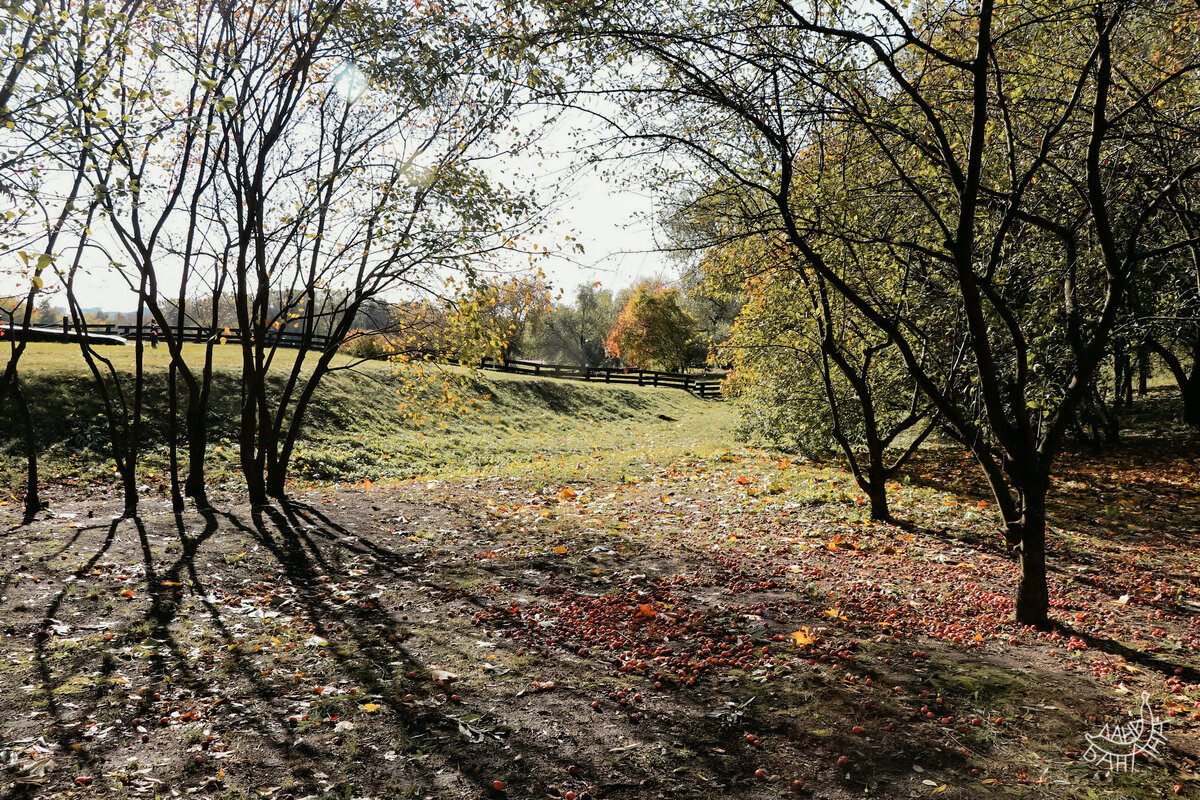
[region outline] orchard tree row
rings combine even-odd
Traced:
[[[698,284],[685,280],[680,287],[647,280],[615,293],[596,284],[579,285],[572,300],[551,300],[548,290],[521,318],[511,310],[512,304],[499,304],[500,320],[509,322],[507,328],[497,325],[505,339],[505,354],[552,363],[586,366],[621,366],[679,372],[695,367],[703,369],[716,344],[726,339],[737,310],[737,300],[701,290]]]
[[[1151,352],[1176,379],[1189,423],[1200,424],[1200,120],[1195,113],[1200,66],[1200,9],[1154,0],[927,0],[899,5],[888,0],[703,0],[682,4],[652,0],[505,0],[495,3],[208,2],[152,5],[133,0],[123,5],[6,6],[1,94],[4,189],[14,200],[2,235],[27,283],[24,324],[51,281],[64,290],[76,319],[82,315],[75,283],[100,252],[138,295],[138,318],[157,322],[179,377],[188,469],[175,498],[203,496],[203,424],[211,359],[189,364],[169,324],[188,318],[188,297],[231,298],[243,339],[244,403],[239,449],[252,501],[280,494],[305,407],[371,298],[427,295],[465,310],[461,331],[481,341],[510,341],[514,323],[492,325],[478,312],[502,302],[496,286],[477,292],[476,267],[492,254],[520,249],[539,216],[531,198],[499,185],[477,162],[523,140],[525,104],[582,109],[608,126],[585,160],[632,159],[663,205],[674,251],[693,256],[707,296],[741,309],[721,352],[761,429],[779,440],[832,439],[843,452],[879,518],[888,518],[886,486],[901,460],[936,429],[968,449],[991,488],[1008,543],[1020,558],[1017,619],[1047,625],[1046,499],[1057,460],[1073,434],[1114,430],[1114,411]],[[141,404],[98,351],[82,347],[106,405],[114,456],[133,512]],[[268,329],[323,319],[332,343],[300,359],[278,398],[265,391]],[[636,358],[637,319],[618,320],[603,338],[606,350]],[[582,321],[558,338],[586,364],[599,346]],[[0,388],[22,413],[17,344]],[[669,318],[661,293],[645,291],[641,318]],[[460,303],[445,298],[446,278],[467,293]]]
[[[309,404],[323,378],[338,367],[339,346],[379,304],[404,307],[406,314],[390,315],[394,334],[416,343],[434,318],[456,317],[466,327],[500,281],[480,277],[501,256],[526,256],[524,237],[540,223],[534,198],[480,165],[528,146],[530,126],[513,122],[521,98],[539,83],[504,32],[509,23],[502,15],[467,6],[311,0],[131,0],[76,3],[15,1],[0,8],[0,188],[7,202],[0,224],[0,252],[7,285],[20,293],[7,304],[7,333],[17,334],[45,315],[50,294],[82,334],[95,287],[103,281],[125,285],[136,300],[135,325],[150,329],[170,355],[170,454],[172,497],[177,510],[188,495],[205,505],[205,440],[216,338],[200,348],[185,347],[182,326],[238,327],[244,388],[237,447],[252,502],[283,494],[290,459]],[[104,347],[81,337],[79,346],[103,403],[108,445],[124,489],[126,514],[137,513],[139,455],[144,442],[144,338],[139,338],[133,376],[116,370]],[[34,427],[20,380],[25,337],[9,334],[0,393],[5,412],[23,420],[29,452],[28,509],[38,509]],[[297,358],[285,361],[282,390],[268,391],[267,375],[276,359],[270,333],[284,329],[303,338]]]
[[[1200,11],[1195,6],[1143,0],[1002,0],[845,3],[838,0],[716,0],[615,3],[542,1],[525,19],[541,49],[561,64],[588,63],[588,72],[562,75],[561,95],[604,99],[602,110],[666,196],[679,249],[694,251],[713,288],[745,301],[725,351],[735,364],[735,384],[770,434],[802,438],[819,428],[841,445],[878,518],[888,519],[886,485],[897,463],[935,427],[970,451],[993,492],[1008,543],[1021,559],[1016,618],[1039,627],[1047,624],[1046,499],[1058,457],[1080,423],[1102,426],[1108,410],[1099,381],[1114,368],[1121,387],[1136,353],[1155,352],[1176,377],[1191,424],[1200,423],[1200,209],[1200,116]]]

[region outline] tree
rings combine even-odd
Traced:
[[[486,31],[495,21],[430,4],[397,11],[341,2],[303,6],[280,0],[248,5],[223,20],[224,32],[212,55],[219,94],[217,117],[230,145],[218,152],[219,188],[207,213],[224,230],[219,252],[228,255],[234,304],[240,331],[245,395],[240,418],[239,455],[253,503],[284,495],[288,467],[308,407],[322,379],[333,370],[339,342],[349,335],[364,303],[392,292],[413,303],[423,297],[441,301],[448,275],[466,275],[460,285],[472,286],[472,273],[488,253],[512,248],[521,232],[537,223],[529,199],[489,179],[476,162],[501,148],[502,125],[515,108],[513,64],[488,51]],[[274,354],[267,333],[293,326],[306,337],[278,392],[268,392],[267,380]],[[331,333],[323,349],[312,345],[311,332],[319,319]]]
[[[1185,251],[1173,254],[1166,264],[1157,264],[1138,280],[1134,290],[1139,300],[1131,315],[1129,340],[1160,357],[1174,380],[1181,396],[1183,422],[1200,430],[1200,248],[1192,247]],[[1200,225],[1192,208],[1193,197],[1180,198],[1179,222],[1187,226],[1190,234],[1200,237]]]
[[[667,371],[681,371],[686,368],[689,349],[695,337],[696,321],[680,307],[681,294],[678,289],[665,287],[660,284],[642,283],[632,292],[605,339],[606,352],[639,369],[661,369]]]
[[[252,502],[283,495],[287,470],[307,409],[324,376],[354,363],[334,362],[342,342],[381,307],[454,309],[446,318],[465,328],[489,309],[500,325],[496,292],[484,303],[477,274],[503,253],[539,257],[518,242],[540,223],[531,196],[491,179],[480,163],[525,143],[507,124],[524,82],[517,54],[493,48],[496,14],[428,4],[402,8],[347,0],[141,4],[132,0],[119,6],[89,5],[86,9],[6,7],[3,35],[17,44],[5,57],[3,150],[44,166],[29,170],[24,193],[45,218],[22,250],[29,293],[23,305],[27,327],[47,273],[60,277],[77,331],[86,326],[77,290],[90,255],[98,253],[137,298],[136,327],[155,324],[170,354],[169,425],[172,500],[179,511],[185,492],[203,505],[207,413],[215,336],[195,361],[184,348],[183,325],[238,326],[244,389],[238,447]],[[115,466],[124,486],[127,515],[137,514],[138,462],[143,441],[143,354],[140,334],[131,381],[82,336],[80,345],[104,404]],[[181,492],[176,447],[179,412],[175,376],[182,378],[189,470]],[[301,339],[296,358],[275,359],[284,330]],[[36,196],[40,177],[52,168],[60,175],[55,192]],[[16,386],[17,358],[9,358],[0,397]],[[400,313],[387,323],[423,326],[427,318]],[[508,337],[521,319],[505,317],[493,340]]]
[[[891,521],[886,486],[934,428],[934,417],[891,342],[802,264],[785,245],[770,246],[759,239],[749,238],[729,243],[704,262],[712,279],[740,288],[746,297],[729,336],[718,349],[720,358],[732,365],[725,393],[740,401],[744,430],[754,438],[819,459],[839,451],[869,501],[872,520]],[[754,280],[744,280],[744,265],[753,263]]]
[[[13,200],[15,208],[6,210],[0,226],[0,252],[17,248],[19,281],[28,287],[23,300],[8,308],[9,358],[0,380],[0,405],[11,396],[23,425],[27,452],[27,482],[25,501],[27,515],[40,510],[34,422],[20,386],[19,365],[28,341],[18,333],[28,329],[45,303],[48,276],[57,273],[56,256],[65,241],[72,239],[78,253],[88,238],[87,226],[76,227],[76,202],[81,200],[87,159],[85,151],[73,146],[72,130],[76,130],[84,112],[71,105],[56,114],[53,106],[67,94],[74,96],[96,90],[100,79],[84,72],[88,57],[97,51],[110,56],[122,43],[129,12],[138,6],[135,2],[119,5],[111,17],[99,6],[73,15],[64,7],[16,2],[0,9],[0,34],[7,45],[0,56],[0,170],[0,193]],[[59,78],[63,64],[73,79],[65,93]],[[60,178],[55,192],[46,190],[47,174]]]
[[[1021,558],[1015,617],[1024,624],[1047,626],[1046,499],[1056,458],[1104,359],[1132,277],[1148,263],[1196,244],[1193,236],[1172,225],[1165,241],[1146,238],[1200,172],[1189,82],[1200,55],[1190,43],[1200,27],[1196,11],[1129,0],[1102,2],[925,3],[907,12],[887,2],[853,4],[776,0],[674,9],[658,5],[606,7],[600,18],[579,26],[578,8],[548,4],[554,23],[546,38],[591,51],[605,68],[583,91],[602,92],[629,113],[618,117],[623,135],[679,154],[650,175],[657,185],[675,186],[677,203],[712,201],[782,237],[811,271],[891,344],[949,432],[971,451],[992,489],[1008,541]],[[848,245],[883,254],[906,266],[906,287],[879,291],[869,256],[848,270],[835,251]],[[949,339],[966,345],[949,378],[926,357],[927,347]],[[1169,116],[1180,157],[1168,168],[1157,132]]]
[[[612,292],[595,283],[578,285],[573,303],[557,303],[533,315],[528,325],[528,332],[520,351],[524,356],[541,359],[550,363],[556,363],[598,366],[606,359],[605,336],[615,321],[617,312]]]

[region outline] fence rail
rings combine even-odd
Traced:
[[[700,373],[693,374],[619,368],[563,365],[521,360],[483,358],[479,366],[483,369],[506,373],[647,387],[680,388],[704,399],[720,399],[722,374]],[[154,340],[158,335],[153,327],[109,323],[83,324],[82,331],[85,336],[94,337],[104,344],[121,344],[121,339]],[[170,329],[185,342],[204,343],[214,339],[230,344],[242,342],[240,329],[232,327],[217,329],[200,326],[184,326]],[[68,317],[63,317],[61,335],[54,329],[29,329],[30,338],[39,340],[78,341],[79,335]],[[304,345],[304,334],[300,332],[268,330],[265,345],[298,348]],[[327,345],[330,337],[314,333],[309,337],[309,348],[323,350]],[[20,329],[14,329],[13,335],[21,334]]]
[[[172,334],[179,336],[183,343],[204,343],[213,339],[222,340],[229,344],[240,344],[242,340],[240,329],[235,327],[213,328],[202,326],[171,326]],[[155,338],[155,329],[147,325],[140,328],[136,325],[107,323],[85,323],[82,327],[86,334],[116,335],[127,339],[147,341]],[[268,347],[276,345],[281,347],[298,348],[304,345],[305,335],[302,331],[278,330],[266,330],[265,343]],[[323,334],[310,334],[309,345],[313,350],[324,350],[330,338]],[[70,334],[74,329],[69,319],[64,316],[62,326],[64,335]]]
[[[715,399],[721,396],[720,382],[724,376],[713,373],[692,374],[630,369],[548,364],[531,361],[483,358],[480,365],[484,369],[515,374],[640,386],[679,388],[705,399]]]

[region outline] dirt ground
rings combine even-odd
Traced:
[[[211,512],[172,516],[161,495],[148,500],[140,520],[112,519],[121,509],[106,489],[47,488],[52,509],[25,525],[13,506],[0,511],[0,797],[544,798],[826,798],[879,797],[1200,798],[1200,508],[1197,452],[1185,443],[1172,451],[1131,447],[1117,461],[1073,458],[1055,488],[1051,565],[1054,632],[1036,632],[1010,623],[1016,571],[968,463],[955,455],[927,455],[892,492],[902,527],[871,523],[849,476],[754,452],[661,464],[636,483],[549,485],[485,477],[379,486],[296,487],[290,504],[256,510],[228,499]],[[1085,759],[1091,734],[1121,739],[1146,694],[1145,723],[1136,741],[1099,746],[1134,757],[1132,772],[1114,773]]]

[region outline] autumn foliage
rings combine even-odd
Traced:
[[[657,368],[670,371],[681,370],[686,366],[689,348],[695,337],[696,321],[680,306],[681,294],[678,289],[665,287],[661,284],[642,283],[633,291],[605,339],[606,352],[628,365],[641,369]]]

